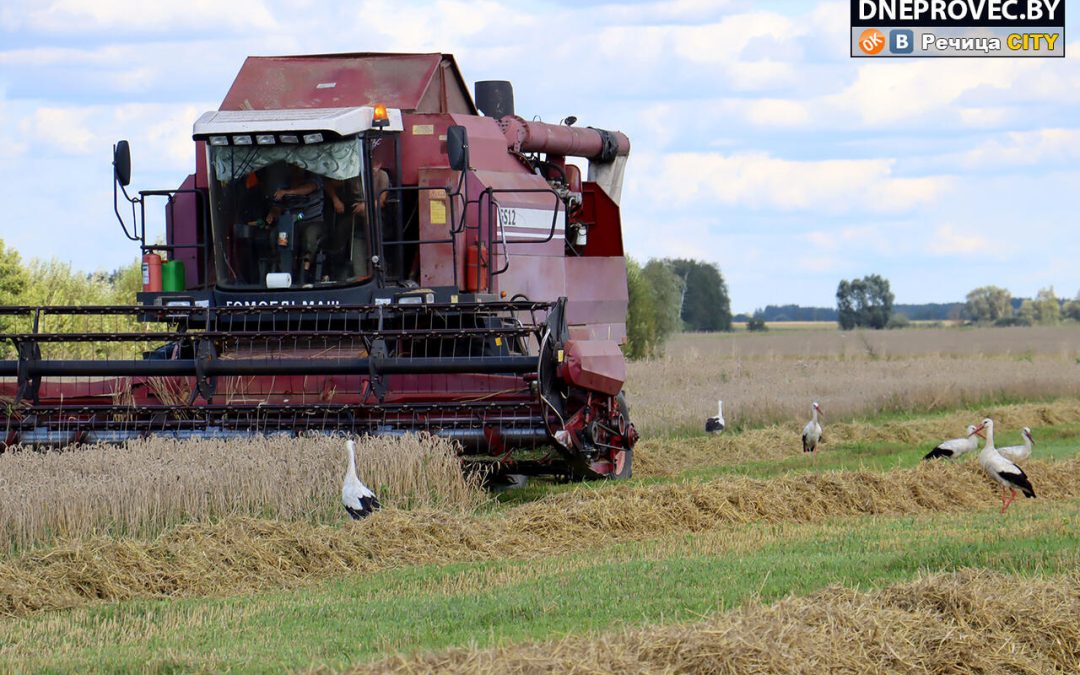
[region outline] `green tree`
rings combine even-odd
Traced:
[[[25,295],[29,280],[26,269],[22,266],[19,254],[15,249],[6,248],[2,240],[0,240],[0,306],[5,306],[26,304]],[[14,331],[17,327],[17,322],[14,317],[0,315],[0,333]],[[11,357],[15,352],[14,346],[6,341],[0,347],[0,357]]]
[[[13,249],[6,248],[2,239],[0,239],[0,305],[14,305],[23,304],[22,300],[28,284],[28,276],[17,251]]]
[[[994,286],[985,286],[974,289],[966,295],[965,311],[974,322],[994,322],[1012,315],[1011,294],[1007,289]]]
[[[858,315],[855,309],[855,297],[856,289],[852,287],[855,282],[850,282],[842,279],[838,286],[836,295],[838,314],[838,322],[842,330],[850,330],[855,328],[858,324]]]
[[[109,292],[106,300],[108,304],[121,305],[130,305],[135,303],[137,293],[142,291],[142,273],[140,260],[134,259],[131,263],[116,270],[109,274],[108,278]]]
[[[665,260],[683,282],[684,290],[681,305],[681,319],[686,328],[693,331],[731,331],[731,321],[730,300],[726,284],[720,271],[714,264],[696,260],[682,259],[669,259]]]
[[[1061,319],[1061,305],[1052,286],[1038,291],[1037,295],[1033,302],[1034,313],[1033,322],[1044,325],[1053,325],[1059,323]]]
[[[682,294],[682,281],[675,275],[670,266],[662,261],[652,260],[643,268],[633,259],[627,258],[627,271],[629,302],[627,321],[627,344],[625,350],[627,357],[634,359],[654,357],[662,354],[665,340],[680,327],[679,312],[679,300]]]
[[[653,295],[656,326],[656,338],[662,344],[673,333],[681,330],[680,303],[684,288],[682,279],[675,274],[670,264],[664,261],[653,259],[648,262],[642,270],[643,276]]]
[[[881,329],[887,326],[892,315],[894,299],[888,280],[874,273],[861,279],[843,280],[838,284],[837,295],[838,321],[842,329],[847,330],[857,327]]]
[[[627,357],[633,359],[644,358],[650,355],[655,341],[656,331],[655,302],[654,297],[644,278],[641,266],[634,260],[628,257],[627,262],[628,301],[627,322],[627,339],[625,351]]]
[[[1078,292],[1075,298],[1067,303],[1062,311],[1066,317],[1075,321],[1080,321],[1080,292]]]

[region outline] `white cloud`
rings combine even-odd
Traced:
[[[37,30],[60,33],[80,33],[118,28],[128,31],[162,31],[197,28],[203,31],[228,29],[259,30],[277,30],[279,25],[274,15],[261,0],[232,0],[225,2],[214,0],[186,0],[182,2],[146,2],[142,0],[53,0],[49,2],[24,2],[3,15],[4,27],[17,30]]]
[[[20,122],[20,131],[34,143],[50,146],[64,154],[83,155],[90,153],[95,136],[87,124],[91,112],[87,109],[42,107],[36,110],[33,115]]]
[[[759,126],[784,127],[797,127],[807,125],[810,121],[810,112],[803,103],[791,100],[765,98],[747,102],[746,107],[746,117],[752,123]]]
[[[959,232],[952,224],[943,224],[936,228],[928,240],[926,246],[927,250],[935,255],[948,257],[986,255],[990,255],[992,250],[989,241],[979,234],[968,232]]]
[[[533,15],[518,10],[515,6],[490,0],[467,2],[459,0],[437,0],[431,5],[424,6],[378,0],[368,0],[357,4],[355,12],[350,12],[354,30],[377,33],[388,40],[387,49],[405,51],[453,52],[460,58],[469,45],[475,42],[474,38],[482,38],[475,47],[482,48],[515,44],[529,43],[538,37],[535,28],[536,20]]]
[[[855,81],[840,93],[825,98],[824,102],[839,111],[848,111],[864,123],[871,126],[912,123],[917,120],[932,120],[949,125],[962,111],[972,108],[979,111],[987,106],[969,103],[970,97],[980,90],[984,91],[983,95],[1008,92],[1013,95],[1018,85],[1040,67],[1030,59],[988,59],[922,59],[863,64],[859,67]],[[984,114],[972,113],[964,121],[970,124],[1003,122],[1000,115],[987,119]]]
[[[181,170],[187,173],[193,169],[194,147],[191,137],[192,125],[198,114],[215,106],[208,104],[138,104],[55,107],[39,107],[19,119],[18,126],[21,135],[31,147],[39,149],[50,156],[67,157],[109,157],[113,143],[120,138],[130,139],[136,157],[142,158],[143,166],[152,165],[154,171]]]
[[[985,142],[962,155],[962,163],[969,168],[1010,169],[1020,167],[1055,163],[1074,162],[1080,159],[1080,129],[1049,128],[1023,132],[1010,132]]]
[[[728,86],[742,91],[755,91],[789,84],[797,80],[798,72],[793,66],[799,55],[797,40],[807,30],[798,20],[773,12],[749,12],[729,15],[717,21],[700,25],[615,25],[601,29],[597,42],[603,60],[640,74],[658,72],[669,76],[688,73],[699,78],[700,86],[712,89],[725,79]],[[744,52],[753,45],[757,53],[748,56]]]
[[[826,213],[861,212],[880,213],[907,211],[935,202],[951,182],[945,177],[900,178],[893,175],[894,159],[801,161],[781,159],[760,152],[725,155],[718,153],[672,153],[656,159],[660,167],[658,183],[667,186],[669,191],[684,204],[704,200],[759,209],[820,211]]]
[[[22,134],[10,135],[9,131],[16,126],[13,121],[13,117],[8,110],[9,106],[4,98],[2,89],[0,89],[0,160],[13,159],[24,154],[28,146]]]

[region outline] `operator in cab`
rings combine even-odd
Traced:
[[[343,267],[347,273],[347,278],[361,278],[369,275],[371,250],[369,239],[372,223],[368,216],[367,204],[360,175],[343,181],[328,180],[326,191],[330,199],[335,219],[336,240],[344,244],[339,248],[347,252],[348,259]],[[389,174],[383,167],[383,159],[376,153],[372,158],[373,193],[376,197],[378,208],[382,209],[386,204],[390,182]]]
[[[303,285],[323,280],[323,254],[321,249],[326,233],[323,211],[324,205],[324,187],[322,177],[293,164],[287,164],[287,176],[284,186],[273,191],[270,209],[265,218],[266,223],[275,229],[273,243],[281,252],[281,272],[288,272],[299,275],[299,280]],[[293,251],[299,253],[299,265],[293,265]]]

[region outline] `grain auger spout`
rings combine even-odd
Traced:
[[[450,55],[345,54],[307,57],[248,58],[218,111],[206,113],[195,123],[196,170],[176,190],[145,190],[129,196],[130,156],[126,142],[117,143],[114,160],[118,204],[128,201],[135,215],[122,228],[142,248],[144,289],[130,307],[0,307],[0,446],[50,446],[123,441],[146,436],[230,438],[258,434],[429,432],[459,441],[465,454],[483,456],[497,471],[587,477],[627,477],[636,436],[622,392],[627,292],[618,197],[629,142],[618,132],[525,122],[504,108],[509,85],[499,82],[500,114],[479,115]],[[154,201],[165,206],[165,243],[148,243],[142,212]],[[589,180],[567,156],[589,159]]]

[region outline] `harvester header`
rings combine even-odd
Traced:
[[[130,160],[126,141],[116,146],[117,214],[126,236],[141,246],[145,286],[132,307],[0,307],[10,357],[0,363],[0,446],[116,442],[148,435],[233,437],[257,433],[345,432],[392,435],[423,431],[456,439],[467,452],[485,454],[498,471],[596,477],[629,475],[635,434],[622,393],[627,292],[618,199],[630,141],[619,131],[525,120],[514,113],[512,88],[505,82],[480,82],[475,105],[451,56],[440,54],[345,54],[247,59],[220,107],[194,121],[195,169],[177,189],[128,192]],[[146,205],[161,204],[167,217],[164,243],[147,242]],[[569,158],[588,159],[588,177]],[[126,219],[118,205],[126,201],[133,211]]]

